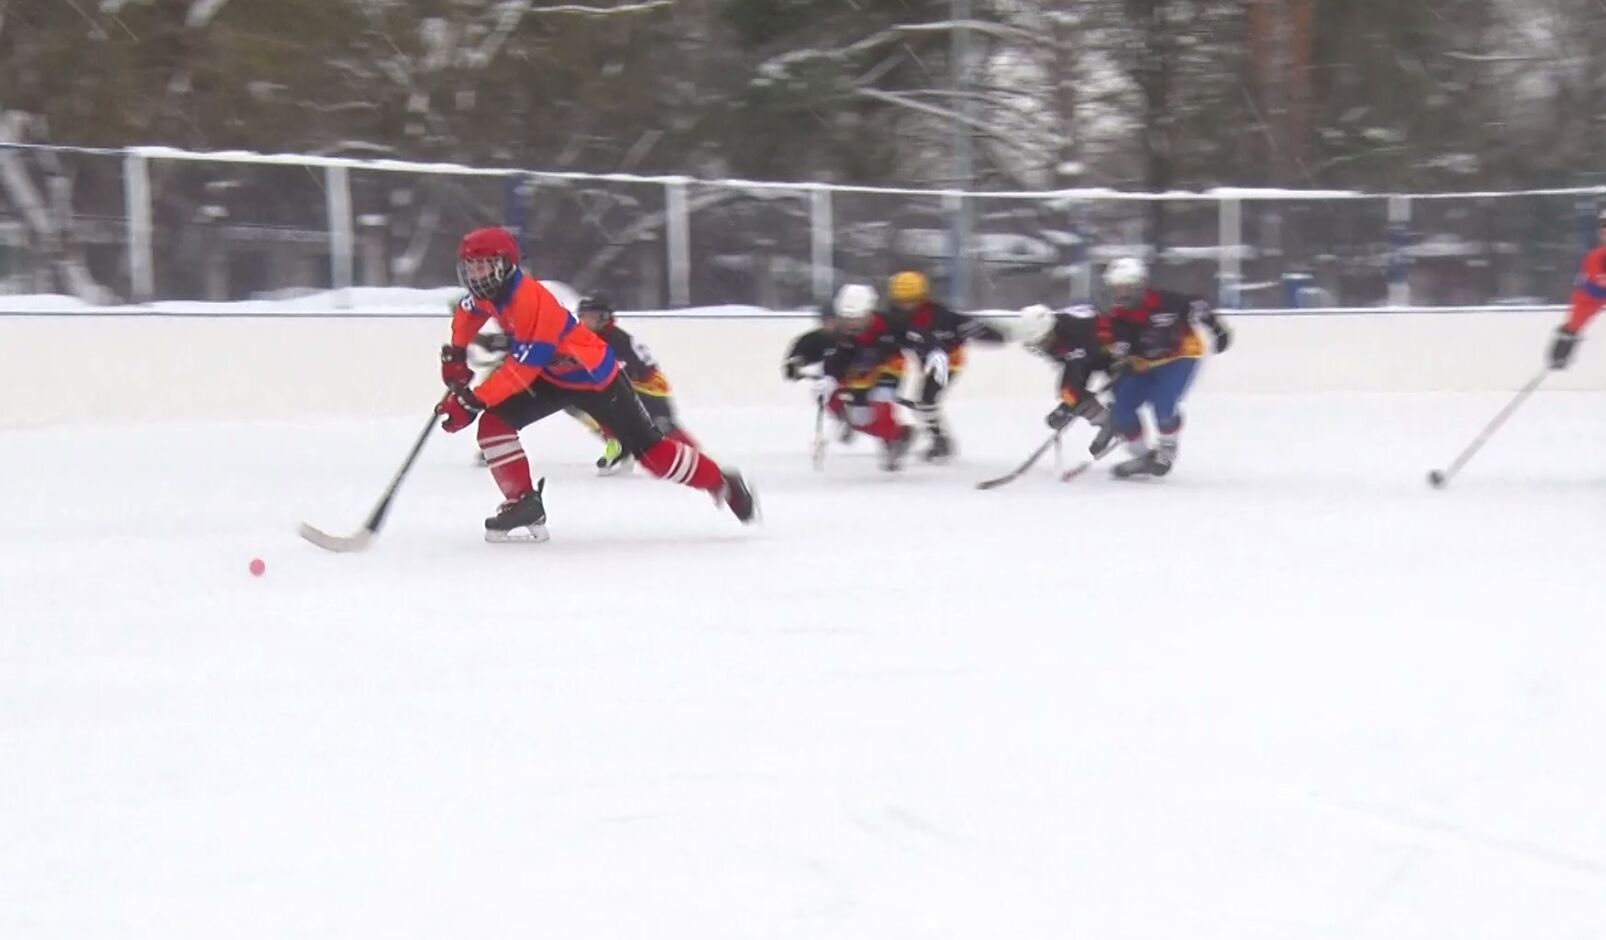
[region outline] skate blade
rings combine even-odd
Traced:
[[[634,461],[628,460],[623,460],[616,463],[598,468],[597,473],[599,477],[606,477],[619,475],[630,471],[634,466]]]
[[[550,537],[549,533],[545,525],[517,527],[507,531],[485,530],[485,542],[495,544],[518,543],[539,543],[548,541]]]

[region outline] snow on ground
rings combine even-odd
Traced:
[[[1601,524],[1606,515],[1606,395],[1540,393],[1445,492],[1424,485],[1507,396],[1200,397],[1175,477],[1156,485],[1114,483],[1101,472],[1061,485],[1046,468],[993,493],[971,486],[1010,467],[1040,439],[1042,402],[957,404],[960,463],[884,475],[868,448],[834,449],[822,474],[808,468],[808,409],[687,409],[691,429],[758,483],[765,523],[745,530],[699,495],[643,478],[593,479],[594,443],[560,416],[525,433],[549,484],[552,543],[487,547],[478,528],[498,497],[463,437],[434,440],[369,554],[330,556],[294,538],[299,519],[341,532],[356,527],[412,439],[414,419],[17,430],[0,434],[8,507],[0,523],[0,936],[25,938],[544,937],[585,938],[1231,938],[1579,937],[1606,934],[1606,763],[1598,728],[1606,703]]]

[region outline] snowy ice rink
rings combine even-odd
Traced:
[[[548,486],[551,544],[485,546],[479,524],[498,499],[466,436],[434,439],[371,553],[329,556],[295,538],[296,522],[354,530],[406,449],[418,418],[47,427],[0,432],[7,509],[0,519],[0,938],[685,938],[1312,940],[1606,937],[1606,641],[1601,622],[1606,593],[1606,393],[1539,393],[1446,492],[1425,485],[1509,395],[1198,396],[1176,475],[1158,485],[1054,481],[1049,467],[994,493],[972,486],[1011,467],[1041,438],[1044,401],[956,403],[959,463],[886,476],[867,447],[833,450],[823,474],[808,467],[809,407],[684,408],[690,429],[757,484],[765,523],[745,530],[700,495],[643,478],[593,479],[591,440],[559,416],[524,435]]]

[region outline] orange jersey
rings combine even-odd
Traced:
[[[620,370],[614,350],[559,303],[543,285],[519,271],[515,273],[502,303],[465,296],[453,312],[452,346],[465,346],[493,316],[509,341],[509,351],[503,362],[473,391],[488,409],[529,388],[538,378],[567,389],[599,389],[608,385]]]
[[[1576,278],[1571,296],[1570,314],[1566,324],[1567,329],[1576,333],[1592,320],[1606,304],[1606,247],[1596,247],[1586,254]]]

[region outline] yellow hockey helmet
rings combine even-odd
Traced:
[[[902,271],[892,276],[889,281],[888,290],[889,299],[895,304],[911,306],[925,301],[929,295],[929,282],[925,275],[916,271]]]

